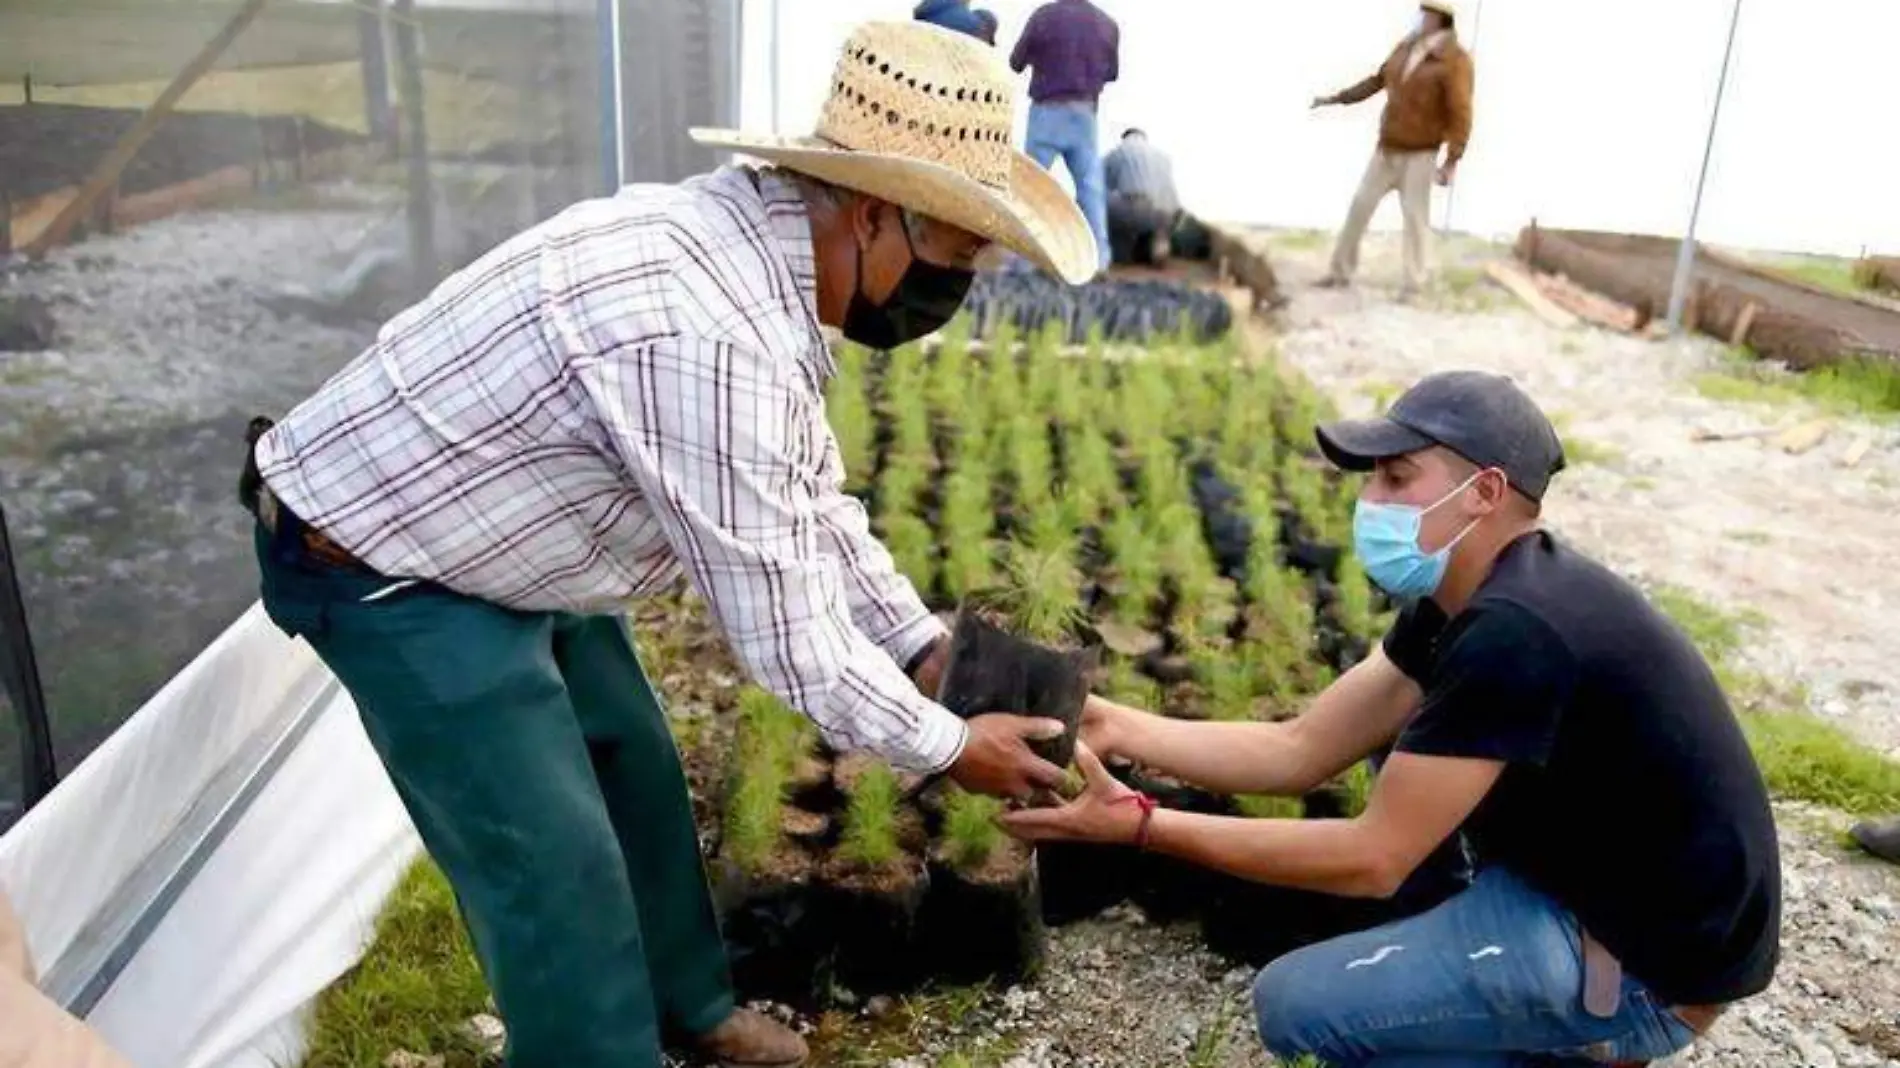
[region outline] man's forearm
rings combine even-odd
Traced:
[[[1183,721],[1130,709],[1121,710],[1125,732],[1117,752],[1147,766],[1219,794],[1252,793],[1296,796],[1314,785],[1288,723],[1223,723]]]
[[[1256,882],[1352,897],[1384,897],[1392,895],[1405,873],[1395,873],[1361,820],[1282,820],[1211,816],[1164,809],[1155,811],[1149,827],[1148,849]]]

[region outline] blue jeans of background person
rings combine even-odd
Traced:
[[[1271,963],[1260,975],[1253,991],[1259,1033],[1268,1050],[1285,1061],[1307,1053],[1336,1068],[1503,1068],[1520,1065],[1633,1061],[1661,1058],[1693,1042],[1693,1030],[1626,973],[1616,1014],[1602,1019],[1584,1010],[1580,926],[1570,913],[1505,868],[1483,870],[1470,888],[1419,916],[1302,948]]]
[[[1039,165],[1048,170],[1059,155],[1063,160],[1074,184],[1076,199],[1097,242],[1100,267],[1104,269],[1109,265],[1109,243],[1106,218],[1106,188],[1102,160],[1097,148],[1097,115],[1092,105],[1079,102],[1033,103],[1028,116],[1025,152]]]

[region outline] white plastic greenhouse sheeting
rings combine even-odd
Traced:
[[[418,849],[413,830],[366,739],[351,700],[305,644],[285,639],[255,604],[0,841],[0,882],[17,909],[48,993],[72,981],[73,964],[99,947],[98,925],[125,920],[123,887],[150,873],[150,857],[174,855],[175,829],[204,824],[205,804],[245,777],[258,756],[302,720],[308,724],[183,889],[87,1017],[92,1026],[139,1068],[263,1068],[300,1060],[306,1010],[318,993],[360,957],[384,899]]]

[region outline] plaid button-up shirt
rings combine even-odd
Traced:
[[[960,719],[920,694],[901,668],[945,631],[873,536],[861,504],[843,492],[840,452],[826,420],[822,387],[835,368],[817,319],[810,223],[798,189],[774,171],[730,167],[671,186],[643,185],[580,204],[492,249],[386,325],[374,343],[258,442],[262,477],[285,506],[378,570],[518,609],[608,613],[671,583],[684,567],[752,677],[814,721],[834,747],[872,750],[905,769],[938,771],[958,756],[967,733]]]

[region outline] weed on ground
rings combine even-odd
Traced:
[[[1747,349],[1735,349],[1725,356],[1717,369],[1697,375],[1692,381],[1697,391],[1710,399],[1725,402],[1772,405],[1807,402],[1833,414],[1888,420],[1900,415],[1900,367],[1868,360],[1851,360],[1805,372],[1791,372],[1755,358]]]

